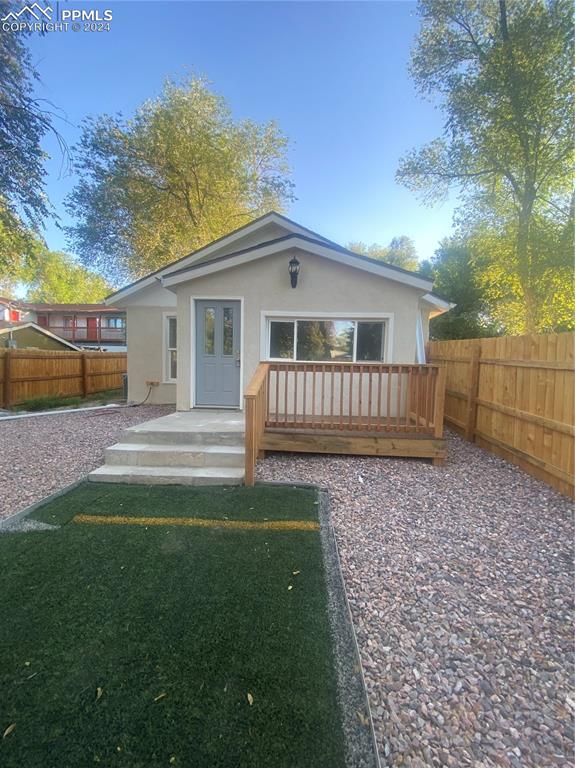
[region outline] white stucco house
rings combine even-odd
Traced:
[[[108,296],[107,303],[126,311],[129,400],[156,403],[175,404],[179,412],[201,407],[242,409],[244,393],[260,361],[278,361],[424,363],[429,318],[450,309],[450,305],[432,293],[432,283],[420,275],[356,254],[276,212],[270,212],[204,247]]]

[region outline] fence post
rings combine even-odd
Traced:
[[[480,360],[481,350],[480,341],[472,346],[469,371],[469,386],[467,396],[467,402],[465,424],[465,437],[468,441],[473,442],[475,434],[477,415],[477,401],[479,385]]]
[[[85,399],[89,393],[89,382],[87,362],[87,353],[82,351],[81,356],[81,362],[82,384],[82,394]]]
[[[11,379],[12,377],[11,373],[12,353],[11,349],[7,347],[4,358],[4,368],[3,391],[3,408],[10,409],[12,402],[12,383]]]

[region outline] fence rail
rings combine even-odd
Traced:
[[[429,342],[428,357],[431,362],[444,363],[447,373],[445,411],[445,421],[470,440],[514,463],[569,496],[575,497],[575,332],[568,333],[466,340]]]
[[[64,397],[85,396],[103,391],[117,389],[122,386],[122,375],[127,369],[127,353],[89,352],[58,352],[34,350],[19,350],[5,349],[0,351],[0,407],[8,408],[30,399],[47,396],[59,396]]]

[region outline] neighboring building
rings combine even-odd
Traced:
[[[126,351],[126,322],[124,310],[99,304],[58,304],[36,303],[0,298],[0,328],[7,328],[11,323],[30,322],[50,331],[54,335],[71,342],[78,347],[88,349],[99,349],[113,351]]]
[[[61,351],[79,351],[79,347],[57,336],[46,329],[39,326],[32,322],[18,323],[14,322],[7,326],[0,328],[0,348],[35,349]]]
[[[420,275],[359,255],[276,213],[272,212],[154,273],[127,286],[106,299],[115,306],[114,313],[126,310],[129,329],[128,360],[129,400],[140,401],[150,394],[149,402],[176,404],[179,411],[198,407],[242,407],[243,393],[260,361],[272,360],[313,362],[332,361],[400,363],[410,364],[424,362],[429,318],[448,310],[452,306],[431,293],[433,283]],[[149,394],[149,382],[159,382]]]

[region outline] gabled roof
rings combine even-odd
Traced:
[[[0,335],[6,334],[27,328],[31,328],[36,331],[66,346],[75,351],[81,351],[79,347],[33,322],[25,322],[21,323],[13,323],[4,327],[0,328]]]
[[[428,291],[432,288],[432,282],[416,273],[353,252],[276,212],[272,211],[176,261],[124,287],[107,297],[105,301],[120,300],[146,287],[160,283],[165,287],[170,287],[185,279],[191,279],[221,269],[225,269],[278,251],[287,246],[302,248],[351,266]],[[287,235],[209,259],[211,254],[264,227],[270,223],[274,223],[289,231]]]
[[[432,282],[415,272],[406,270],[390,264],[358,254],[334,243],[297,234],[290,234],[206,261],[202,261],[164,274],[161,278],[162,285],[168,288],[185,281],[243,264],[284,250],[286,246],[305,250],[349,266],[428,291],[432,288]]]
[[[135,292],[158,282],[166,274],[177,268],[182,268],[199,260],[207,257],[216,250],[232,244],[240,238],[255,232],[269,224],[277,224],[292,233],[298,233],[316,238],[324,242],[331,242],[317,233],[301,225],[285,216],[272,210],[225,235],[173,262],[127,285],[106,297],[105,302],[107,303],[113,299],[122,299]]]

